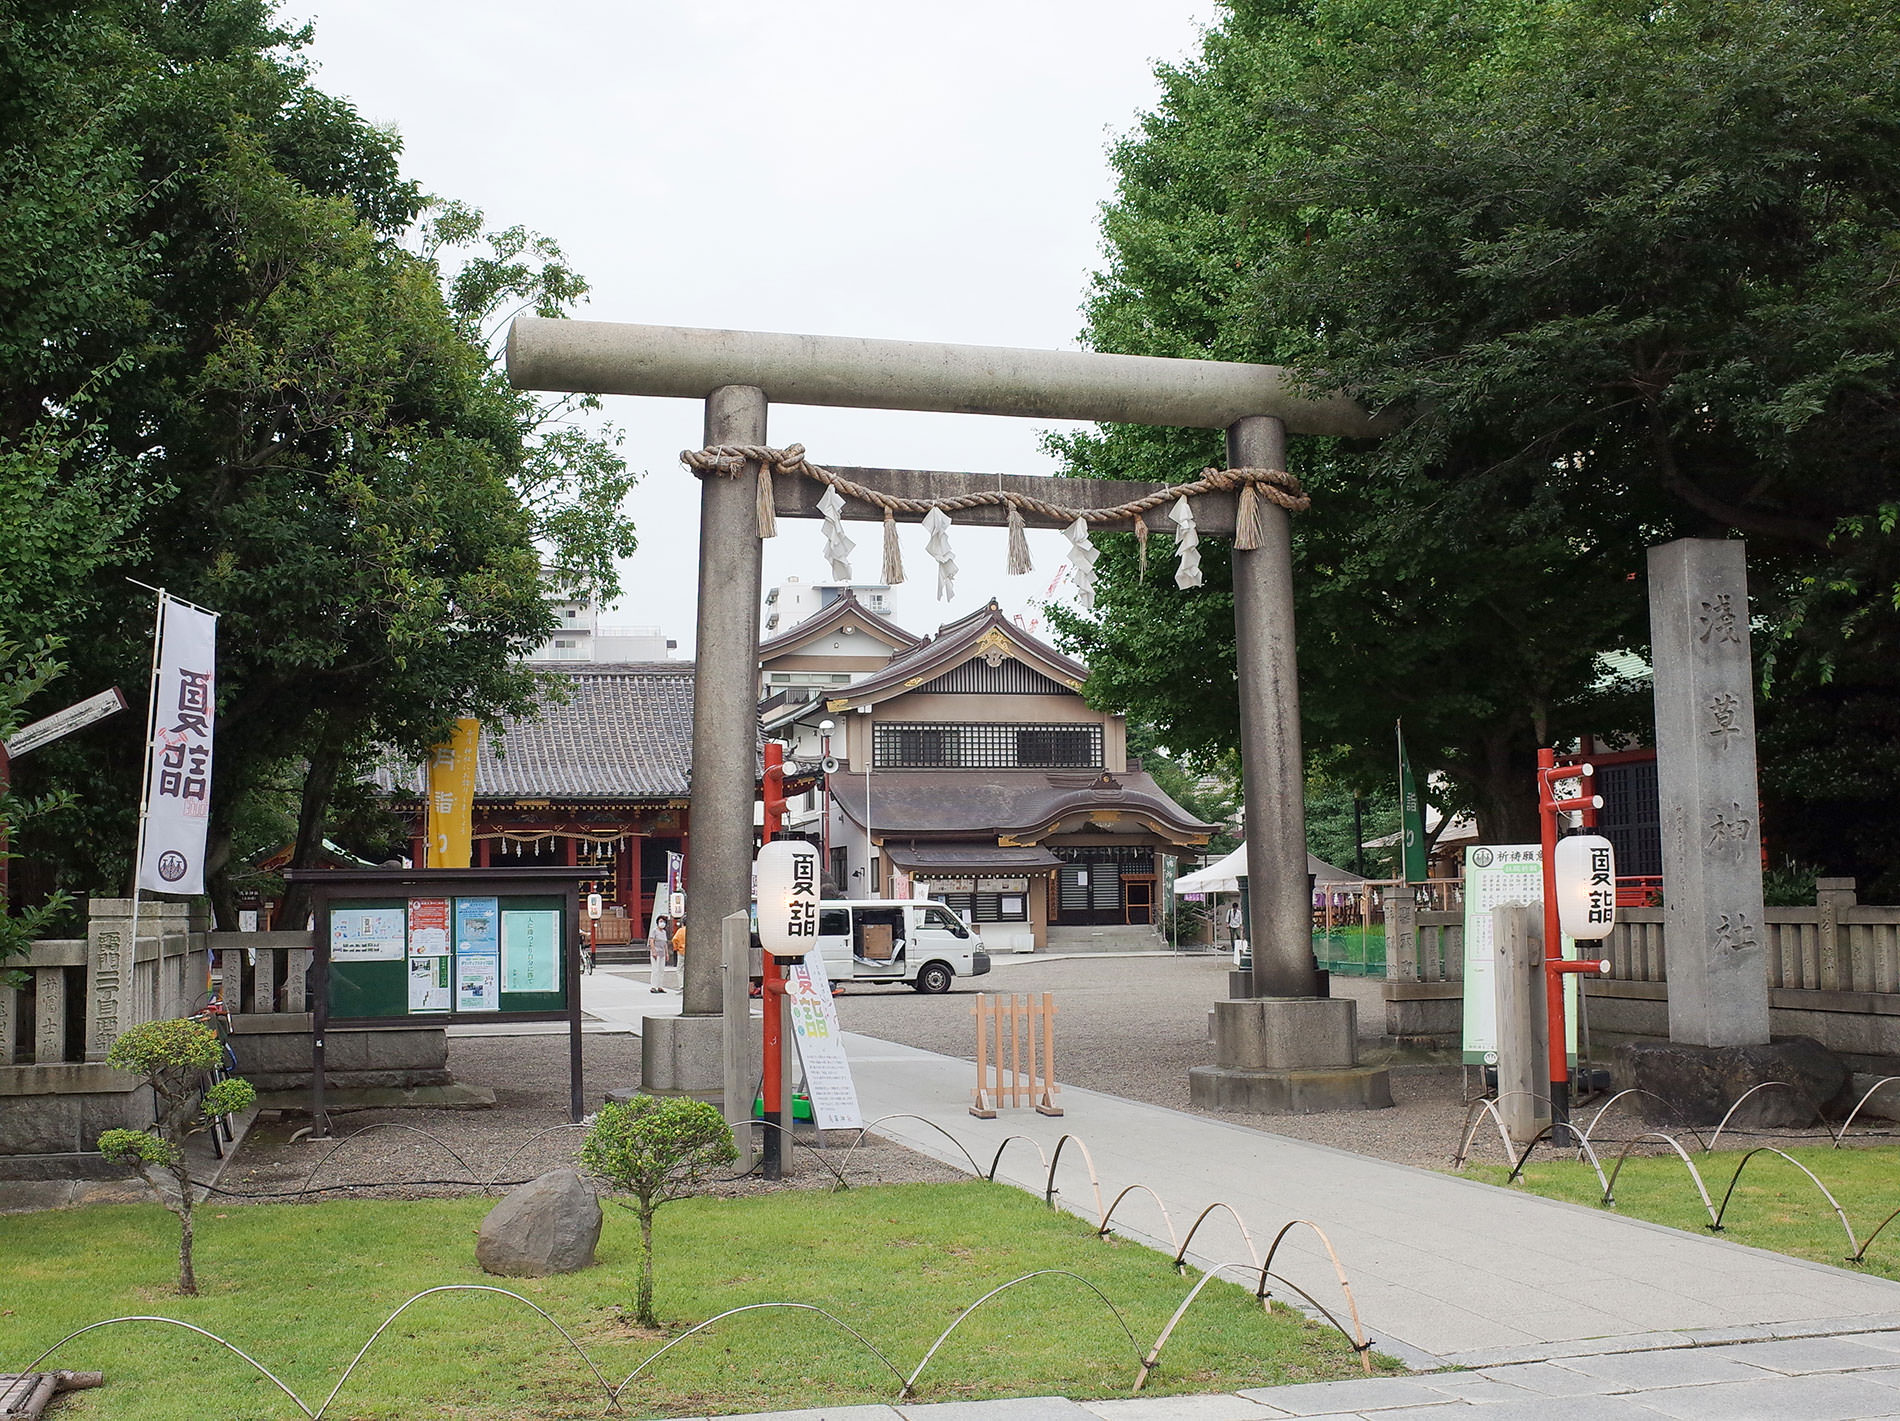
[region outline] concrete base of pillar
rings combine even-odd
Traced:
[[[1190,1069],[1190,1102],[1202,1108],[1264,1114],[1312,1113],[1321,1111],[1387,1108],[1393,1104],[1387,1070],[1360,1066],[1357,1061],[1356,1003],[1349,999],[1313,998],[1249,998],[1215,1003],[1214,1020],[1215,1066]]]
[[[1250,1071],[1213,1066],[1190,1069],[1190,1104],[1198,1108],[1238,1113],[1277,1115],[1392,1108],[1393,1104],[1388,1070],[1368,1066],[1309,1071]]]
[[[650,1095],[686,1095],[713,1103],[723,1100],[725,1065],[723,1017],[718,1015],[647,1018],[641,1039],[642,1055],[642,1089]]]

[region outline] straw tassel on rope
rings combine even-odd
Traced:
[[[893,511],[886,507],[883,525],[882,581],[889,586],[904,583],[905,578],[897,527]]]
[[[1236,516],[1236,528],[1233,545],[1237,550],[1256,550],[1261,544],[1262,535],[1259,504],[1255,482],[1251,479],[1241,483]]]
[[[1030,552],[1027,544],[1025,525],[1019,508],[1013,502],[1008,505],[1008,540],[1006,573],[1011,576],[1026,574],[1032,570]]]
[[[1134,517],[1133,531],[1138,547],[1138,579],[1145,580],[1148,561],[1148,542],[1150,531],[1141,514],[1137,513]]]
[[[772,475],[773,461],[770,457],[758,460],[758,470],[756,494],[756,508],[758,535],[762,540],[776,537],[776,521]]]

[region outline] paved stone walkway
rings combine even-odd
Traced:
[[[1900,1417],[1900,1331],[1875,1331],[1838,1337],[1717,1345],[1516,1364],[1475,1370],[1247,1390],[1234,1395],[1137,1398],[1076,1403],[1056,1396],[970,1403],[856,1407],[776,1413],[740,1421],[1153,1421],[1264,1421],[1292,1417],[1332,1421],[1594,1421],[1864,1421]]]
[[[964,1162],[964,1148],[985,1171],[1002,1148],[996,1178],[1042,1194],[1059,1139],[1072,1134],[1055,1167],[1057,1203],[1093,1221],[1132,1184],[1155,1191],[1132,1190],[1114,1210],[1114,1231],[1170,1252],[1206,1211],[1187,1256],[1200,1267],[1246,1262],[1292,1220],[1309,1219],[1327,1232],[1350,1282],[1358,1313],[1377,1347],[1416,1368],[1414,1375],[1245,1391],[1237,1396],[1146,1398],[1078,1404],[1059,1398],[778,1413],[812,1421],[1224,1421],[1292,1416],[1404,1418],[1482,1412],[1482,1421],[1616,1421],[1620,1418],[1900,1418],[1900,1284],[1642,1222],[1094,1092],[1064,1088],[1061,1119],[1012,1109],[987,1122],[966,1113],[975,1071],[970,1063],[857,1034],[846,1039],[865,1118],[881,1133],[943,1161]],[[1308,1229],[1293,1228],[1273,1267],[1345,1320],[1350,1312],[1328,1257]],[[587,984],[589,1012],[631,1025],[648,1010],[678,1011],[677,1002],[597,973]]]
[[[1165,1202],[1167,1215],[1144,1193],[1131,1193],[1114,1212],[1115,1230],[1170,1251],[1202,1212],[1222,1201],[1236,1212],[1260,1249],[1290,1220],[1311,1220],[1327,1233],[1349,1280],[1359,1314],[1382,1348],[1416,1367],[1502,1365],[1585,1351],[1612,1352],[1675,1345],[1689,1335],[1767,1337],[1778,1327],[1823,1333],[1900,1326],[1900,1284],[1619,1216],[1298,1141],[1190,1114],[1065,1087],[1065,1116],[1054,1120],[1020,1108],[983,1122],[966,1113],[975,1069],[967,1063],[858,1035],[846,1041],[866,1119],[904,1111],[924,1118],[887,1120],[878,1131],[943,1160],[962,1158],[937,1127],[962,1142],[985,1170],[1007,1136],[1028,1137],[1004,1150],[997,1177],[1042,1193],[1048,1168],[1041,1162],[1069,1132],[1087,1147],[1106,1205],[1129,1185],[1144,1184]],[[1295,1228],[1274,1267],[1337,1313],[1345,1301],[1330,1262],[1308,1230]],[[1189,1257],[1203,1266],[1249,1260],[1248,1240],[1226,1211],[1215,1211],[1194,1238]],[[1082,1151],[1070,1146],[1058,1161],[1056,1188],[1062,1205],[1092,1220],[1100,1214]]]

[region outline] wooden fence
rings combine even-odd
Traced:
[[[1051,993],[1022,996],[979,994],[971,1011],[976,1020],[976,1056],[977,1080],[969,1113],[980,1118],[994,1118],[999,1107],[1031,1106],[1040,1114],[1059,1117],[1064,1112],[1055,1100],[1060,1090],[1054,1082],[1054,1033],[1056,1009]]]

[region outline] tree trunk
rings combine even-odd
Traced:
[[[188,1168],[181,1166],[173,1170],[179,1190],[180,1202],[177,1212],[181,1226],[179,1258],[179,1293],[188,1296],[197,1296],[193,1258],[194,1235],[192,1201],[192,1184]]]
[[[339,746],[327,742],[311,755],[301,794],[297,830],[290,866],[299,868],[311,866],[321,842],[324,823],[345,754]],[[301,926],[309,910],[310,892],[307,885],[292,883],[287,885],[283,902],[282,925],[293,930]]]
[[[210,830],[205,863],[205,879],[216,928],[221,931],[235,931],[238,925],[236,899],[229,872],[232,849],[232,837],[228,824],[214,822]]]
[[[636,1322],[643,1327],[657,1328],[659,1324],[653,1310],[653,1249],[652,1226],[654,1209],[643,1201],[639,1211],[641,1234],[641,1268],[637,1284],[636,1307]]]
[[[1480,842],[1496,844],[1535,844],[1540,840],[1535,746],[1518,727],[1498,727],[1467,753],[1461,776],[1470,787],[1475,805]]]

